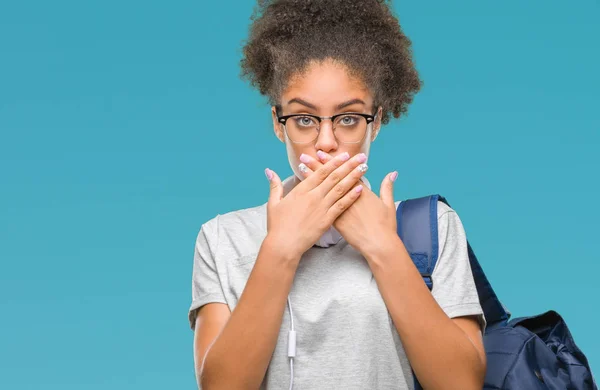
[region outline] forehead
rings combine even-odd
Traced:
[[[357,98],[363,100],[369,107],[372,103],[372,96],[370,91],[359,76],[350,72],[346,66],[338,62],[331,60],[324,60],[319,62],[315,61],[309,63],[303,72],[297,74],[292,76],[282,94],[283,105],[291,99],[298,97],[310,102],[320,108],[328,108],[336,105],[341,102]]]

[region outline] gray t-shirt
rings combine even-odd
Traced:
[[[294,360],[294,389],[414,389],[414,378],[399,336],[379,291],[374,277],[364,257],[343,239],[334,245],[325,248],[314,246],[305,253],[299,263],[290,295],[297,338],[296,356]],[[209,302],[227,303],[231,311],[235,309],[256,259],[261,244],[266,234],[266,204],[219,215],[202,225],[196,240],[192,282],[192,302],[189,312],[189,324],[194,328],[197,309]],[[457,213],[443,202],[438,202],[439,258],[432,275],[434,298],[450,318],[468,315],[479,315],[482,332],[486,325],[469,264],[465,231]],[[286,306],[275,350],[260,389],[285,389],[289,387],[290,367],[287,355],[287,342],[290,325],[289,311]]]

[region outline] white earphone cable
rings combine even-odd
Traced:
[[[293,364],[294,358],[296,354],[296,333],[294,327],[293,313],[291,303],[289,296],[288,296],[287,300],[290,316],[291,328],[289,332],[288,345],[288,356],[290,360],[290,385],[289,389],[292,390],[293,388],[293,381],[294,377],[293,368]]]

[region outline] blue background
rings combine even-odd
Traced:
[[[191,389],[195,386],[192,349],[193,333],[188,326],[194,241],[201,224],[217,214],[265,203],[269,189],[263,171],[268,165],[283,177],[291,174],[283,145],[273,136],[267,102],[238,77],[241,44],[246,35],[253,1],[225,2],[69,1],[0,2],[0,368],[0,389]],[[445,195],[462,220],[470,241],[501,298],[517,317],[555,309],[563,314],[598,376],[600,372],[600,342],[597,336],[600,261],[597,249],[600,214],[595,198],[599,189],[598,176],[600,61],[598,48],[600,5],[597,1],[479,1],[398,2],[395,6],[405,31],[413,41],[416,64],[425,83],[406,117],[385,127],[371,149],[369,179],[377,188],[387,171],[400,170],[395,192],[397,200],[437,193]]]

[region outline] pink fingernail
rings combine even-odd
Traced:
[[[355,190],[358,194],[359,193],[362,191],[363,187],[364,186],[360,185],[356,187]]]
[[[356,158],[359,163],[364,163],[367,159],[367,158],[366,154],[362,153],[361,153],[359,154],[358,154]]]
[[[349,155],[348,152],[345,152],[341,154],[337,157],[342,161],[347,161],[349,159]]]
[[[393,182],[397,179],[398,173],[399,172],[395,171],[390,175],[390,180]]]
[[[303,154],[300,155],[299,160],[304,163],[309,163],[311,159],[309,156],[303,153]]]
[[[318,157],[320,160],[324,160],[326,156],[324,152],[320,150],[319,149],[316,153]]]
[[[267,168],[265,170],[265,174],[269,181],[273,178],[273,172]]]

